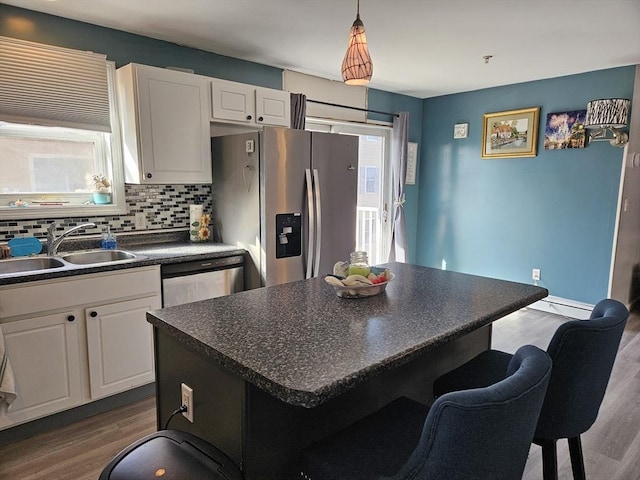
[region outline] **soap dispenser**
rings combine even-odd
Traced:
[[[116,236],[110,232],[110,226],[107,226],[107,231],[103,235],[102,239],[101,248],[107,250],[113,250],[117,248],[117,243]]]

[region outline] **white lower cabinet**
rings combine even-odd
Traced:
[[[96,399],[154,381],[154,373],[152,327],[146,320],[146,311],[161,308],[160,297],[154,296],[131,301],[88,308],[86,314],[87,342],[91,399]]]
[[[80,366],[80,353],[78,329],[79,320],[74,312],[70,311],[11,322],[2,325],[5,345],[18,386],[18,396],[4,415],[0,415],[0,427],[4,427],[36,418],[79,405],[82,401],[82,380]]]
[[[14,375],[18,397],[9,408],[0,409],[0,430],[74,407],[154,381],[154,369],[152,327],[146,320],[146,311],[161,308],[160,266],[151,266],[4,286],[0,286],[0,324]]]

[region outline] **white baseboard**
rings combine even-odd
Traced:
[[[595,305],[593,305],[559,297],[549,296],[544,299],[536,302],[527,307],[530,308],[577,319],[588,319]]]

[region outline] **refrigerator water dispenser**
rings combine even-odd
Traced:
[[[282,258],[300,256],[302,249],[302,234],[301,230],[302,218],[301,213],[297,212],[298,213],[276,214],[276,258]]]

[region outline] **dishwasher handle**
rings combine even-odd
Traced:
[[[244,266],[244,257],[241,255],[236,255],[232,256],[183,262],[161,265],[161,276],[163,279],[203,272],[214,271]]]

